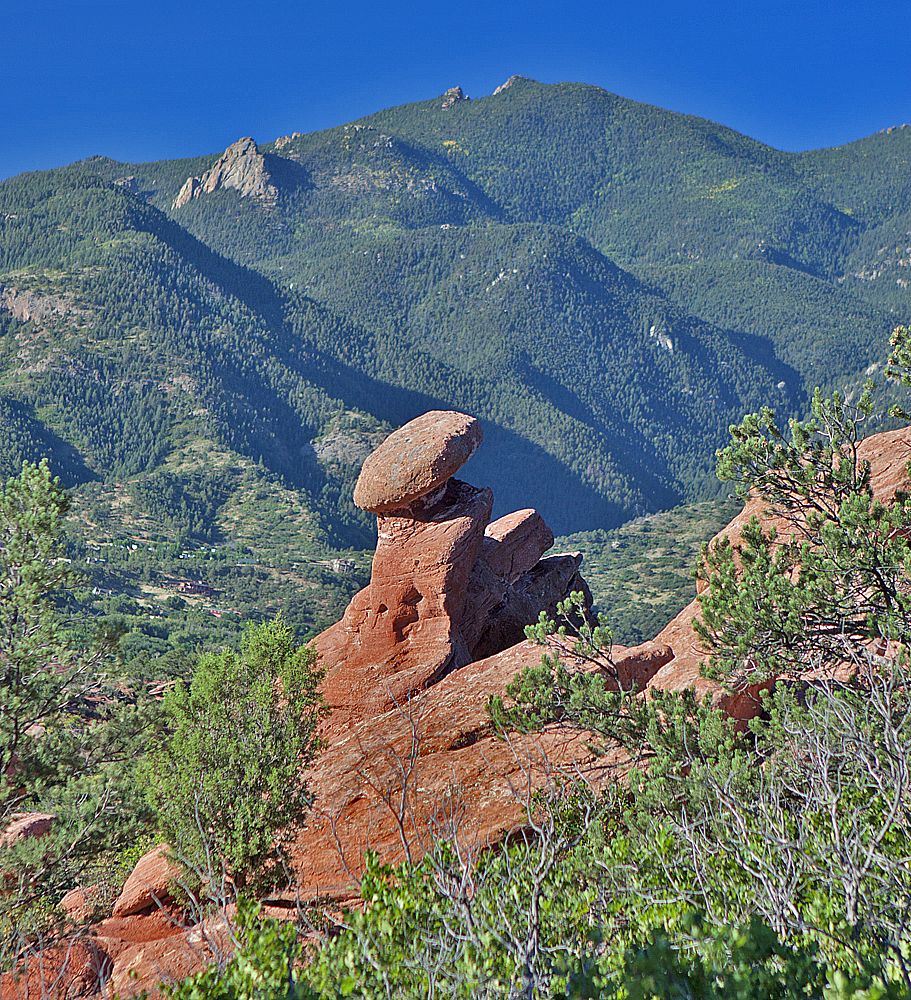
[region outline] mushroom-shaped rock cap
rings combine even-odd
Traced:
[[[471,456],[482,440],[481,424],[476,418],[454,411],[428,411],[391,434],[364,462],[354,493],[354,503],[363,509],[376,514],[387,513],[407,506],[413,501],[434,491],[445,483]]]

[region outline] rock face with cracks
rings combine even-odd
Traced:
[[[272,182],[265,158],[258,150],[256,143],[251,137],[244,137],[228,147],[224,154],[200,177],[191,176],[185,181],[171,208],[179,209],[194,199],[217,190],[232,188],[237,190],[241,197],[252,196],[270,205],[277,199],[278,191]]]

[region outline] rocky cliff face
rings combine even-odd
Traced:
[[[231,145],[213,166],[200,177],[189,177],[182,187],[173,204],[173,208],[180,208],[203,194],[224,188],[235,188],[242,197],[254,197],[267,204],[274,203],[279,191],[272,182],[272,177],[267,165],[265,156],[259,153],[255,141],[249,137],[244,137]]]

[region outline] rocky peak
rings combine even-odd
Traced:
[[[253,138],[243,137],[229,147],[221,157],[200,177],[189,177],[182,187],[172,207],[176,209],[185,205],[195,198],[222,188],[235,188],[243,198],[249,196],[255,197],[267,204],[273,204],[279,192],[274,185],[264,155],[260,154]]]
[[[506,81],[504,83],[497,87],[493,94],[495,96],[518,83],[525,82],[538,82],[528,78],[517,74],[512,76]]]
[[[441,108],[446,109],[452,106],[457,102],[469,99],[458,85],[447,90],[443,96]]]
[[[121,177],[114,180],[114,184],[123,188],[132,194],[139,195],[140,191],[134,175]]]
[[[275,149],[277,150],[293,143],[297,139],[301,137],[303,133],[295,132],[290,135],[278,137],[275,141]]]

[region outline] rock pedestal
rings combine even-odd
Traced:
[[[405,702],[410,695],[471,660],[458,627],[464,612],[469,577],[483,539],[493,500],[491,491],[450,479],[443,493],[428,505],[419,499],[398,512],[378,516],[379,536],[370,585],[355,596],[341,621],[317,638],[315,645],[329,669],[322,693],[334,711],[366,718]]]
[[[482,442],[481,426],[475,418],[453,411],[429,411],[390,435],[365,461],[353,498],[359,506],[377,514],[378,538],[370,585],[354,597],[341,621],[314,640],[327,671],[322,693],[333,709],[333,729],[389,711],[452,671],[523,641],[524,627],[575,589],[589,593],[578,574],[579,554],[540,558],[553,542],[553,535],[535,510],[518,511],[489,525],[494,495],[452,478]]]

